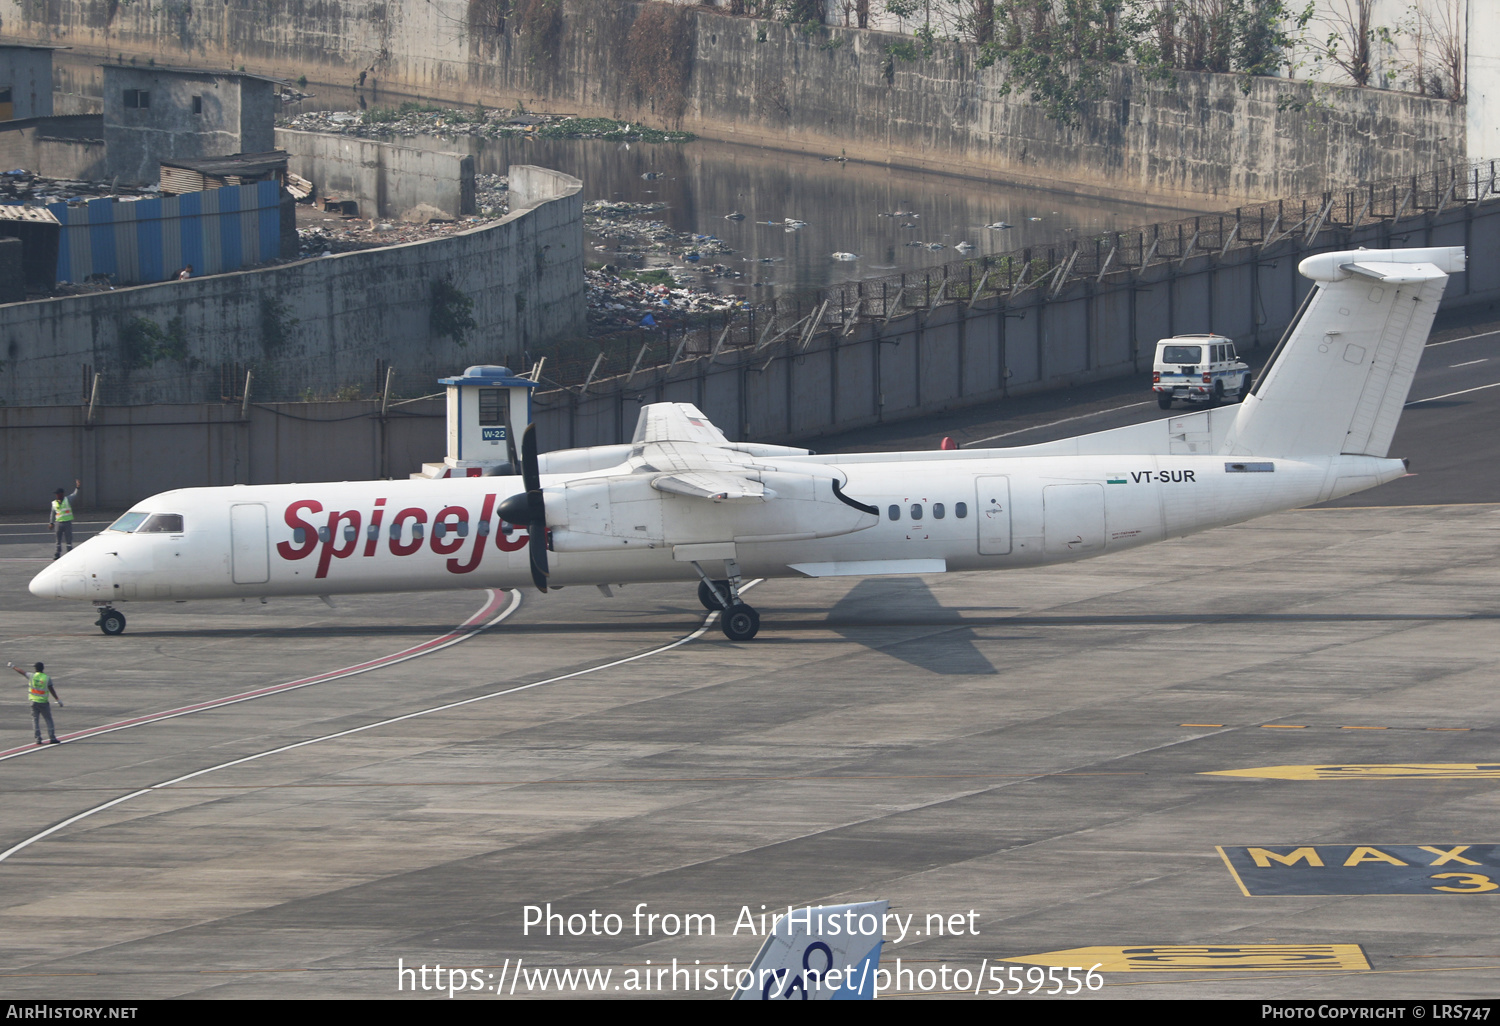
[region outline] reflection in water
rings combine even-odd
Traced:
[[[717,236],[736,252],[720,261],[744,273],[741,279],[715,282],[715,287],[750,294],[757,284],[808,288],[917,270],[1028,246],[1066,245],[1076,238],[1183,216],[1194,211],[1090,198],[988,182],[834,161],[704,140],[684,145],[603,142],[596,140],[541,140],[419,136],[392,141],[404,145],[474,154],[477,173],[505,173],[510,163],[536,164],[568,173],[583,180],[585,199],[668,203],[667,210],[649,215],[678,231]],[[591,239],[590,261],[614,261],[612,241]],[[789,218],[807,224],[790,232],[783,223]],[[1011,224],[1007,231],[985,228],[998,221]],[[853,261],[834,259],[835,252],[857,255]],[[746,215],[739,221],[725,219],[732,211]]]

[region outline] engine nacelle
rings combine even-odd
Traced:
[[[631,546],[651,547],[716,542],[760,542],[800,540],[841,535],[876,526],[879,517],[872,509],[840,496],[838,472],[822,467],[808,467],[805,473],[764,468],[752,472],[766,488],[766,501],[715,502],[707,499],[660,492],[651,484],[654,473],[641,473],[609,478],[592,478],[546,489],[546,512],[554,551],[604,551]]]

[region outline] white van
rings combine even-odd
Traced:
[[[1252,377],[1248,365],[1238,358],[1233,343],[1229,338],[1212,334],[1192,334],[1158,340],[1153,368],[1153,390],[1162,409],[1170,409],[1173,399],[1214,404],[1229,400],[1242,401],[1252,387]]]

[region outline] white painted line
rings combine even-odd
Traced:
[[[670,651],[702,636],[720,614],[716,611],[708,613],[701,627],[681,639],[648,651],[565,674],[479,696],[381,720],[346,730],[305,740],[209,767],[131,792],[75,815],[31,836],[0,853],[0,863],[40,840],[72,824],[137,797],[217,771],[326,741],[337,739],[422,716],[463,707],[494,698],[510,695],[624,665]],[[741,586],[741,593],[762,582],[758,579]],[[516,602],[520,592],[515,592]]]
[[[1496,387],[1500,387],[1500,382],[1490,384],[1448,393],[1445,394],[1407,402],[1406,406],[1467,394]]]
[[[478,611],[448,633],[388,655],[324,673],[221,698],[167,710],[60,735],[60,740],[70,742],[205,711],[340,679],[391,666],[460,643],[511,616],[521,603],[521,592],[512,589],[509,604],[496,615],[503,592],[489,588],[487,601]],[[0,751],[0,762],[50,748],[33,744]]]
[[[1469,341],[1480,339],[1490,338],[1500,335],[1500,331],[1492,331],[1483,333],[1435,342],[1429,342],[1425,345],[1428,348],[1460,342]]]
[[[1482,363],[1487,362],[1489,358],[1483,358],[1449,365],[1450,369],[1455,368],[1470,366]]]
[[[1145,401],[1079,415],[1015,430],[964,443],[964,448],[971,448],[985,442],[992,441],[1016,435],[1115,412],[1151,405],[1153,401]]]

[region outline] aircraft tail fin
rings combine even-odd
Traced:
[[[1459,247],[1379,251],[1361,250],[1321,254],[1302,260],[1298,271],[1318,283],[1313,294],[1237,413],[1222,450],[1225,454],[1292,457],[1352,454],[1386,457],[1449,274],[1465,270],[1465,252]]]
[[[791,908],[788,915],[779,917],[748,971],[753,983],[741,979],[734,1000],[798,999],[803,1000],[857,1000],[874,998],[888,901],[882,900],[844,905]]]

